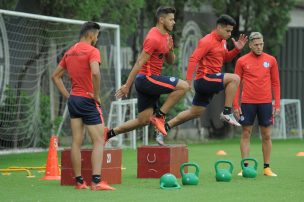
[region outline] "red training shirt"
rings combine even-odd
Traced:
[[[72,83],[72,88],[71,95],[92,98],[90,94],[93,94],[93,88],[92,75],[90,65],[91,62],[95,61],[99,63],[101,62],[100,53],[98,49],[89,44],[82,42],[78,42],[67,51],[62,59],[59,64],[61,67],[67,70],[69,77]]]
[[[145,63],[141,69],[140,68],[139,74],[143,74],[148,76],[155,75],[161,75],[163,64],[167,55],[169,52],[169,41],[170,37],[168,33],[162,34],[156,27],[152,27],[154,28],[151,28],[146,37],[143,44],[143,49],[146,53],[150,55],[150,59]]]
[[[235,96],[233,105],[235,109],[239,109],[240,87],[242,85],[241,103],[272,103],[272,96],[274,93],[275,108],[280,109],[280,85],[278,67],[276,59],[272,56],[263,52],[259,57],[252,52],[251,52],[239,58],[236,64],[235,70],[235,74],[239,75],[241,79],[241,83],[239,87]]]
[[[222,37],[217,34],[216,31],[212,31],[212,32],[201,39],[200,40],[197,47],[192,54],[189,59],[187,72],[186,77],[187,80],[192,80],[193,73],[198,63],[198,68],[197,68],[195,80],[203,78],[205,74],[211,74],[220,73],[224,62],[228,62],[232,60],[240,51],[236,48],[230,51],[227,50],[226,45],[226,40],[222,39]]]

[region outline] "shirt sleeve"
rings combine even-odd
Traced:
[[[64,55],[59,63],[59,64],[62,68],[66,69],[66,64],[65,57],[66,59],[66,54],[64,54]]]
[[[192,77],[195,70],[198,62],[207,54],[210,48],[208,45],[208,41],[203,39],[202,38],[199,42],[198,46],[194,51],[190,57],[189,59],[187,71],[186,76],[186,80],[192,80]]]
[[[233,101],[233,108],[235,109],[239,109],[240,107],[240,100],[239,102],[240,98],[241,86],[242,82],[243,70],[241,60],[237,60],[234,73],[238,75],[239,76],[241,81],[240,82],[240,86],[239,84]]]
[[[90,63],[95,61],[99,63],[100,65],[101,62],[100,51],[97,49],[95,47],[89,56],[89,61]]]
[[[274,97],[275,103],[274,107],[277,109],[281,108],[280,107],[280,83],[279,76],[278,65],[276,60],[274,57],[274,61],[272,66],[271,67],[271,80],[272,92]]]
[[[144,51],[151,56],[153,53],[157,48],[157,44],[156,40],[154,40],[151,38],[147,38],[144,40],[143,49]]]

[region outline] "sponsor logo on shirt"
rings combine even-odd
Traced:
[[[269,68],[270,67],[270,63],[266,61],[264,61],[263,64],[264,68]]]

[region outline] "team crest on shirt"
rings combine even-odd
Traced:
[[[269,68],[270,67],[270,63],[266,61],[264,61],[263,64],[264,68]]]
[[[177,79],[175,77],[171,77],[168,79],[172,82],[173,82]]]

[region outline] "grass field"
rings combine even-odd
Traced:
[[[142,202],[179,201],[259,201],[285,201],[297,202],[304,201],[304,157],[295,157],[296,153],[300,151],[304,151],[304,140],[273,141],[273,147],[271,167],[278,174],[278,178],[262,176],[262,169],[263,165],[261,148],[261,144],[259,140],[253,140],[251,146],[251,156],[256,158],[259,162],[257,179],[247,179],[242,177],[238,177],[237,174],[240,170],[240,159],[239,144],[238,140],[222,140],[220,141],[210,141],[204,144],[194,144],[188,145],[189,149],[189,161],[199,164],[201,171],[199,186],[183,186],[178,190],[163,190],[159,188],[159,179],[136,179],[137,166],[136,159],[136,151],[132,150],[123,150],[123,167],[127,168],[123,171],[122,184],[114,186],[118,191],[103,191],[93,192],[89,190],[74,190],[72,186],[60,186],[60,181],[42,181],[38,180],[45,174],[33,171],[37,178],[26,178],[24,173],[13,173],[9,176],[0,176],[0,202],[13,201],[46,202],[69,201],[116,201],[133,202],[138,201]],[[31,154],[16,154],[0,156],[0,168],[6,168],[10,166],[40,166],[45,164],[47,153],[33,153]],[[235,168],[233,172],[233,177],[231,182],[216,182],[215,178],[214,163],[220,159],[228,159],[232,161]],[[219,156],[215,155],[216,151],[220,149],[224,150],[229,154],[226,156]],[[181,185],[181,179],[177,180]]]

